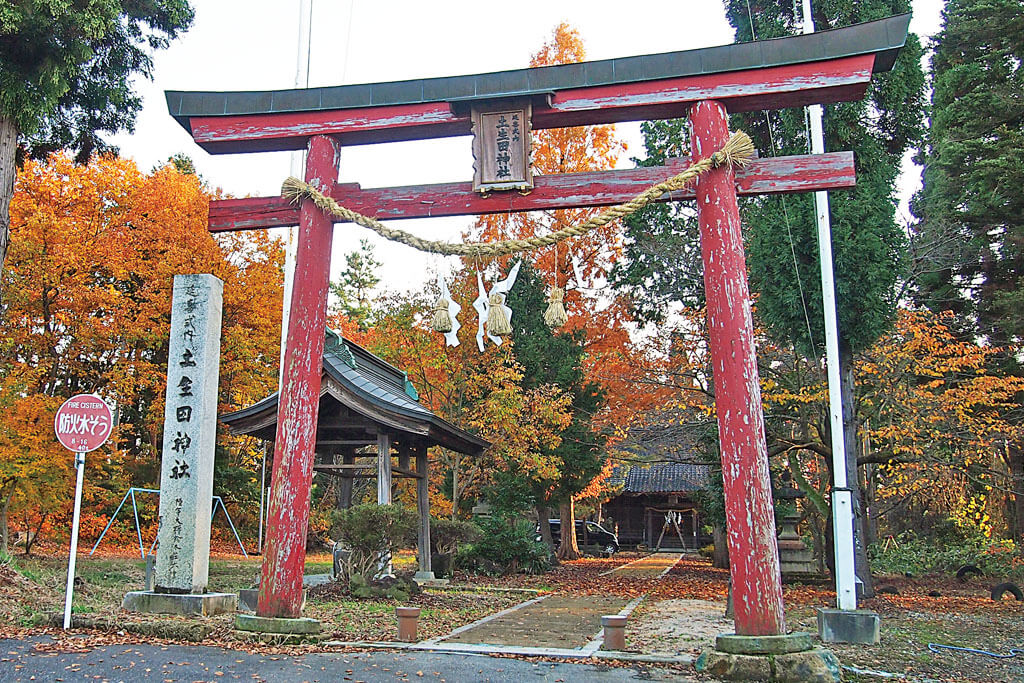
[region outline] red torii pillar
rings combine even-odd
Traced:
[[[767,452],[749,294],[734,171],[729,165],[709,170],[697,180],[696,191],[706,296],[708,326],[719,433],[736,634],[741,635],[777,635],[786,633]],[[691,106],[692,160],[705,159],[725,144],[729,136],[726,106],[716,101],[702,101]]]
[[[291,310],[299,314],[290,315],[281,381],[270,501],[268,507],[268,532],[264,553],[256,614],[261,617],[301,618],[306,537],[310,512],[311,482],[314,463],[326,321],[326,311],[334,221],[308,199],[301,203]],[[305,181],[328,193],[337,181],[340,152],[338,143],[332,137],[320,135],[310,138],[307,151]]]

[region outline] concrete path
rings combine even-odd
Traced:
[[[599,649],[603,641],[602,636],[601,616],[619,614],[628,616],[643,598],[632,599],[613,595],[577,595],[565,593],[535,598],[455,630],[446,636],[425,642],[424,645],[448,646],[454,648],[466,648],[470,645],[496,646],[495,650],[526,648],[547,649],[560,654],[578,653],[588,655]],[[656,578],[663,576],[677,563],[681,556],[677,553],[658,553],[618,567],[609,572],[622,577]]]
[[[615,596],[576,596],[563,594],[550,596],[527,605],[521,605],[499,618],[474,623],[471,628],[444,638],[444,642],[531,646],[570,649],[581,648],[593,640],[597,632],[601,630],[600,619],[602,615],[617,614],[628,604],[628,599]]]

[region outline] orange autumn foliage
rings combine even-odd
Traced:
[[[0,477],[14,478],[7,494],[28,504],[40,503],[41,476],[17,460],[48,462],[49,487],[66,487],[71,455],[53,447],[52,414],[65,397],[81,392],[95,392],[117,405],[120,423],[108,444],[88,459],[84,520],[87,529],[93,516],[110,514],[104,507],[131,485],[151,485],[157,480],[173,275],[185,273],[211,273],[225,281],[220,386],[221,410],[243,406],[269,393],[275,384],[279,339],[283,258],[279,243],[260,231],[214,238],[207,230],[208,206],[212,193],[195,175],[179,173],[171,164],[146,175],[130,161],[110,156],[93,158],[87,165],[76,165],[65,155],[55,155],[45,162],[28,161],[20,174],[11,206],[12,244],[3,278],[4,300],[0,328],[0,436]],[[60,505],[66,508],[66,494],[60,495]]]
[[[334,314],[328,323],[343,329],[346,336],[406,372],[419,394],[421,403],[451,422],[488,440],[492,444],[482,457],[473,459],[439,448],[431,450],[431,505],[433,514],[447,516],[456,513],[452,504],[479,496],[498,470],[528,471],[539,477],[553,478],[557,475],[555,462],[541,453],[559,444],[558,434],[568,423],[570,397],[550,386],[527,390],[521,388],[522,370],[514,361],[507,345],[479,353],[474,341],[475,326],[465,324],[460,331],[460,347],[448,347],[428,326],[420,311],[429,310],[428,302],[410,295],[394,294],[379,301],[374,324],[363,332],[340,314]],[[453,283],[452,295],[467,311],[475,293],[466,279]],[[458,471],[455,495],[441,493],[451,491],[452,473]]]
[[[576,238],[524,254],[552,286],[565,288],[564,303],[569,319],[564,329],[570,332],[582,331],[585,382],[594,382],[603,389],[606,403],[592,419],[593,426],[610,432],[612,440],[619,439],[636,416],[664,401],[668,393],[656,385],[637,383],[637,368],[654,363],[648,343],[631,339],[632,323],[624,302],[613,295],[606,285],[609,271],[621,254],[623,227],[616,221]],[[540,130],[533,133],[532,164],[536,175],[588,172],[613,168],[626,146],[615,137],[614,126],[605,125]],[[517,239],[544,234],[582,222],[599,213],[601,209],[582,208],[538,212],[480,216],[472,233],[483,240]],[[578,32],[565,23],[556,26],[550,38],[530,60],[531,67],[580,62],[586,58],[585,48]],[[602,475],[587,488],[586,497],[595,497],[600,489]],[[515,259],[503,259],[504,268]]]

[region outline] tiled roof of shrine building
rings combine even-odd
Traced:
[[[709,465],[682,463],[657,463],[649,466],[633,465],[628,470],[622,468],[614,473],[608,480],[612,486],[622,485],[621,494],[668,493],[681,493],[694,492],[704,487],[709,480],[710,470]]]
[[[463,453],[477,455],[489,446],[488,442],[448,422],[420,404],[417,392],[406,373],[349,340],[345,340],[336,332],[328,329],[324,352],[320,413],[318,428],[318,444],[321,439],[321,432],[329,428],[346,429],[349,423],[358,432],[358,425],[371,421],[384,430],[426,439],[430,445],[441,445]],[[276,392],[249,407],[221,416],[221,420],[236,434],[248,434],[271,440],[276,432],[278,393]],[[375,436],[366,436],[367,444],[374,443]],[[325,426],[326,419],[332,419],[335,425]]]

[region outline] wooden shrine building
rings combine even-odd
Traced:
[[[694,495],[708,483],[710,469],[708,465],[680,463],[656,463],[645,467],[637,465],[621,468],[609,478],[609,485],[619,488],[618,493],[603,505],[604,516],[614,520],[620,547],[624,548],[641,544],[653,549],[694,550],[713,541],[702,529],[703,524]],[[666,530],[667,515],[673,512],[677,514],[678,524]]]
[[[391,503],[393,477],[411,477],[417,481],[417,507],[420,519],[418,546],[418,576],[431,579],[428,447],[441,446],[469,456],[478,456],[489,446],[488,442],[461,429],[441,418],[419,403],[417,392],[405,373],[333,331],[328,330],[324,349],[316,437],[316,460],[313,471],[342,478],[341,506],[351,505],[353,479],[376,477],[378,504]],[[233,434],[250,435],[272,442],[276,439],[279,396],[276,392],[253,405],[221,417]]]

